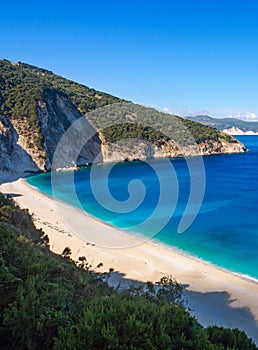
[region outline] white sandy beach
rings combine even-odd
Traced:
[[[102,271],[108,271],[111,267],[115,271],[112,275],[113,283],[127,284],[131,281],[158,281],[164,274],[170,274],[186,287],[186,296],[189,301],[188,305],[201,324],[206,325],[219,325],[233,328],[237,327],[243,330],[258,343],[258,283],[241,277],[215,267],[209,264],[191,258],[171,249],[157,244],[153,241],[142,242],[132,235],[101,223],[82,213],[78,210],[62,203],[58,205],[59,211],[54,201],[27,184],[25,180],[21,179],[11,183],[6,183],[0,186],[0,192],[17,195],[14,199],[21,207],[29,209],[34,215],[36,226],[42,228],[49,236],[51,249],[57,253],[61,253],[66,246],[70,247],[73,253],[73,258],[77,260],[79,256],[86,256],[93,267],[102,261],[103,265]],[[86,232],[87,240],[80,238],[82,230]],[[124,247],[115,249],[105,248],[105,246]],[[60,214],[61,207],[62,217]]]

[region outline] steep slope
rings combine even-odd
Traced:
[[[144,159],[150,157],[176,157],[189,155],[245,152],[245,147],[233,138],[212,128],[177,117],[161,113],[155,110],[127,102],[107,94],[99,92],[56,75],[49,71],[22,63],[12,63],[6,60],[0,60],[0,106],[1,124],[0,135],[1,161],[0,168],[2,176],[16,173],[16,178],[30,172],[51,169],[56,149],[62,140],[62,151],[58,156],[58,161],[55,168],[82,165],[90,163],[114,160],[121,160]],[[72,124],[75,130],[69,140],[63,140],[63,136]],[[82,130],[76,123],[85,115]]]
[[[110,103],[118,102],[120,100],[107,94],[97,92],[93,89],[72,82],[62,78],[46,70],[20,63],[12,63],[3,59],[0,63],[0,113],[5,123],[0,130],[1,144],[1,154],[2,162],[0,166],[1,171],[7,174],[15,172],[18,178],[24,170],[31,172],[50,169],[54,152],[62,136],[72,123],[81,117],[83,113]],[[91,162],[95,159],[95,155],[99,153],[101,142],[96,134],[94,138],[81,150],[79,159],[75,161],[79,165]],[[20,163],[12,150],[17,149],[25,151],[26,157],[18,156],[25,162]],[[9,132],[7,137],[7,131],[5,130],[7,123]],[[92,126],[88,123],[87,127],[92,131]],[[11,137],[10,131],[15,136]],[[73,148],[72,143],[68,147]]]
[[[0,180],[4,182],[5,178],[11,179],[15,179],[23,174],[35,172],[39,171],[38,167],[33,161],[31,157],[19,143],[18,141],[19,137],[17,132],[7,117],[0,115],[0,160],[1,176]]]
[[[258,122],[248,122],[234,118],[221,118],[223,119],[208,117],[210,116],[205,116],[199,115],[201,116],[187,116],[186,119],[198,122],[204,125],[210,126],[227,133],[231,135],[243,135],[248,134],[252,135],[254,134],[258,134]]]

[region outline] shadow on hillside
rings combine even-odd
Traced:
[[[202,293],[200,292],[192,291],[190,285],[183,285],[184,291],[184,296],[187,301],[185,306],[189,308],[191,314],[197,318],[198,322],[205,326],[214,325],[232,328],[238,328],[242,330],[258,344],[258,320],[255,319],[248,307],[235,307],[233,304],[235,300],[231,298],[229,293],[225,291],[218,291]],[[108,281],[109,285],[110,285],[121,290],[125,289],[133,285],[138,286],[144,284],[136,280],[127,279],[124,274],[117,271],[113,271]]]
[[[185,290],[185,295],[188,300],[188,306],[190,309],[190,313],[196,317],[201,324],[205,326],[212,325],[222,326],[232,328],[238,328],[245,331],[248,335],[250,337],[258,344],[258,320],[255,319],[249,308],[245,307],[238,307],[233,305],[235,299],[232,299],[229,293],[225,291],[218,291],[202,293],[190,290],[190,286],[184,286]]]
[[[3,193],[3,194],[6,198],[9,197],[13,198],[23,196],[21,194],[13,193]]]

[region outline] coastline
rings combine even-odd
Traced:
[[[199,322],[204,325],[218,325],[233,328],[237,327],[243,330],[258,343],[258,286],[257,281],[215,266],[199,259],[180,252],[179,250],[167,247],[161,242],[142,238],[105,224],[89,215],[85,215],[81,211],[62,202],[58,202],[58,209],[53,199],[27,184],[25,180],[21,179],[14,182],[0,185],[0,192],[14,194],[14,200],[23,208],[28,208],[30,213],[34,213],[35,224],[38,228],[42,228],[49,237],[51,250],[57,253],[61,253],[65,247],[69,246],[72,251],[72,257],[76,260],[80,256],[86,256],[88,262],[94,267],[101,262],[103,266],[100,271],[108,271],[110,267],[114,269],[111,278],[111,283],[125,285],[133,281],[158,281],[164,274],[170,274],[186,287],[185,295],[189,301],[188,305],[192,314],[196,316]],[[80,234],[87,229],[87,242],[84,235]],[[116,249],[108,246],[112,239],[112,246],[117,245]],[[103,245],[95,244],[96,240],[101,241]],[[67,224],[69,220],[69,230]],[[63,215],[60,214],[60,208]]]
[[[69,210],[75,209],[78,215],[79,211],[81,215],[86,216],[86,219],[90,218],[90,221],[96,222],[97,225],[101,225],[108,230],[112,229],[118,231],[120,235],[125,233],[127,239],[133,238],[134,245],[126,248],[132,248],[140,244],[145,243],[149,243],[154,246],[160,247],[167,250],[185,257],[188,259],[199,262],[203,264],[233,275],[244,280],[250,281],[256,284],[258,289],[258,279],[250,275],[244,274],[240,272],[230,270],[224,267],[217,265],[210,261],[205,260],[202,258],[194,255],[177,247],[171,246],[155,238],[146,236],[132,231],[120,228],[110,223],[107,223],[96,217],[90,213],[86,212],[81,209],[74,207],[66,202],[58,198],[59,199],[55,199],[55,204],[59,203],[56,207],[57,210],[60,204],[62,208],[65,207]],[[46,197],[53,201],[53,198],[49,195],[39,190],[37,187],[30,184],[26,181],[26,178],[21,179],[29,188],[33,188],[38,194],[41,194]],[[78,232],[74,232],[75,235],[82,240],[85,241],[85,238],[80,236]],[[118,249],[124,249],[119,247],[112,247],[113,250]],[[92,243],[95,247],[97,245],[92,242],[87,242],[88,245]],[[100,245],[99,248],[106,248]],[[69,228],[73,231],[72,227]],[[0,185],[0,191],[1,189],[1,183]]]

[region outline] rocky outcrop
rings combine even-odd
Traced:
[[[127,161],[142,160],[150,158],[156,158],[156,149],[152,145],[147,142],[143,140],[137,141],[131,140],[122,140],[113,144],[102,144],[101,148],[103,160],[105,162],[113,162],[117,161],[120,162]],[[161,158],[163,153],[160,153]]]
[[[229,154],[234,153],[243,153],[247,151],[246,147],[241,142],[228,142],[223,139],[218,141],[208,140],[198,144],[183,146],[172,140],[167,141],[163,145],[158,147],[142,140],[134,141],[122,140],[113,144],[107,144],[103,143],[101,149],[104,162],[127,161],[140,160],[151,158],[160,158],[169,157],[173,158],[220,154],[225,153]]]
[[[26,175],[26,174],[31,173],[37,172],[40,170],[39,168],[25,149],[18,143],[19,137],[16,131],[9,119],[2,115],[0,115],[0,183],[7,181],[15,180]]]
[[[0,183],[10,180],[14,180],[28,175],[28,174],[52,169],[52,161],[58,144],[68,128],[76,121],[82,117],[77,109],[66,96],[57,93],[42,101],[38,101],[37,113],[40,124],[40,128],[43,141],[43,151],[32,147],[22,132],[17,131],[22,130],[17,121],[12,122],[5,115],[0,115]],[[75,137],[67,140],[62,155],[56,164],[60,168],[83,166],[95,161],[102,162],[101,143],[98,134],[91,124],[84,118],[83,123],[83,127],[84,135],[77,130]],[[77,154],[76,158],[73,163],[67,164],[67,159],[66,154]],[[84,140],[88,139],[87,142],[83,142],[83,147],[77,148],[80,136]],[[91,137],[88,137],[87,132]]]
[[[78,110],[70,101],[67,97],[61,94],[56,93],[48,98],[43,102],[42,101],[38,102],[38,119],[39,117],[41,131],[43,138],[47,156],[44,167],[47,171],[52,168],[52,161],[57,147],[62,137],[71,125],[76,121],[82,117]],[[75,134],[74,138],[70,137],[64,145],[66,153],[62,153],[63,159],[58,159],[58,167],[62,168],[74,166],[82,166],[94,162],[96,157],[98,157],[101,152],[101,142],[97,132],[89,122],[85,118],[84,121],[82,133],[78,132]],[[78,156],[74,160],[74,164],[67,164],[65,154],[75,154],[78,152]],[[84,138],[85,142],[80,142],[85,145],[80,149],[78,149],[78,138]],[[94,136],[87,138],[87,133]]]
[[[218,141],[207,140],[198,145],[200,149],[202,155],[223,154],[239,153],[243,153],[248,151],[246,147],[240,142],[227,142],[226,140],[222,139]]]

